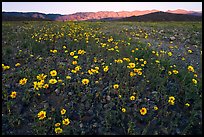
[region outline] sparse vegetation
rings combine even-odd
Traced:
[[[202,134],[202,53],[202,22],[117,22],[27,22],[2,22],[2,135],[22,134],[27,135],[51,135],[55,134],[70,135],[91,135],[95,134],[104,135],[155,135],[159,134],[164,135],[183,135]]]

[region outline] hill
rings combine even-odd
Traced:
[[[202,16],[198,16],[186,14],[178,14],[163,12],[159,11],[161,12],[156,12],[144,15],[139,16],[135,16],[119,19],[115,20],[118,21],[202,21]]]

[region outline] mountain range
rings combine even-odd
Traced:
[[[162,14],[162,17],[167,16],[166,18],[170,17],[175,15],[180,18],[181,22],[182,20],[182,18],[194,19],[194,20],[199,19],[197,20],[202,19],[202,12],[189,11],[180,9],[174,10],[167,10],[166,12],[162,12],[154,9],[155,10],[145,10],[141,11],[137,10],[133,11],[122,11],[118,12],[110,11],[87,12],[79,12],[72,14],[65,15],[59,14],[47,14],[35,12],[2,12],[2,21],[31,20],[40,20],[59,21],[75,21],[94,20],[131,20],[135,18],[135,19],[139,17],[139,18],[143,17],[142,18],[148,17],[149,18],[153,16],[156,18]],[[186,16],[181,16],[181,15],[185,15]],[[157,16],[154,15],[156,14]],[[176,15],[178,14],[179,16]],[[164,19],[167,20],[169,19]]]

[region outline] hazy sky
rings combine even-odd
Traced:
[[[191,10],[196,11],[202,11],[202,2],[2,2],[2,11],[6,11],[9,12],[13,11],[22,12],[34,12],[49,13],[70,14],[77,12],[88,12],[107,11],[124,11],[145,10],[150,10],[155,9],[163,11],[179,9]]]

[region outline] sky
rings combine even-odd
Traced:
[[[202,11],[202,2],[2,2],[2,11],[11,12],[15,11],[18,12],[39,12],[49,14],[49,13],[62,14],[72,14],[78,12],[88,12],[107,11],[116,11],[114,12],[123,11],[146,10],[150,10],[154,9],[162,11],[173,10],[180,9],[196,11]]]

